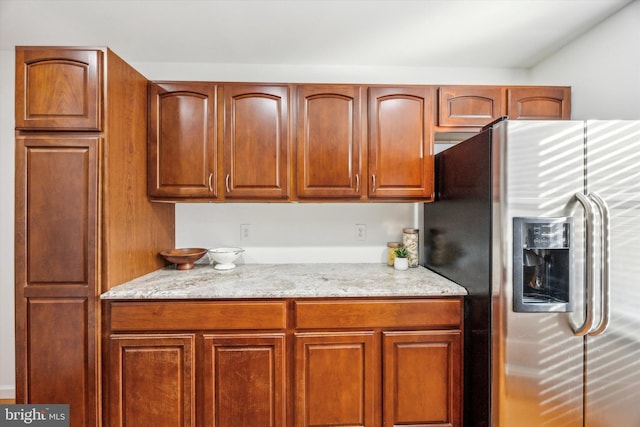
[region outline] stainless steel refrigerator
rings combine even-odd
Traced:
[[[511,121],[505,120],[436,155],[436,202],[424,204],[424,246],[426,267],[468,288],[465,311],[465,426],[530,427],[640,427],[640,121]]]

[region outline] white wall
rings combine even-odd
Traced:
[[[409,83],[422,84],[442,83],[477,84],[554,84],[574,86],[573,110],[577,118],[593,117],[608,118],[638,118],[638,55],[638,1],[630,6],[571,45],[533,70],[530,75],[524,70],[496,69],[396,68],[374,67],[307,67],[264,65],[152,63],[136,62],[136,58],[123,58],[150,79],[295,82]],[[176,232],[178,245],[214,246],[231,244],[244,246],[252,250],[245,255],[248,262],[272,262],[274,255],[285,256],[297,262],[312,262],[330,260],[339,253],[349,253],[349,261],[380,262],[386,241],[399,239],[402,227],[422,223],[414,204],[361,204],[182,204],[177,207]],[[0,398],[14,397],[13,273],[14,141],[14,51],[0,51],[0,361]],[[352,238],[355,223],[367,225],[367,240],[363,242]],[[240,241],[239,224],[252,224],[252,234],[249,241]],[[86,44],[95,45],[93,41],[74,40],[58,44],[81,45]],[[27,39],[28,28],[23,28],[24,34],[11,34],[12,39]],[[621,50],[613,52],[612,42],[621,44]],[[38,44],[49,45],[51,40],[43,40]],[[7,35],[0,27],[0,38]],[[608,67],[600,57],[614,65]]]
[[[13,398],[15,393],[14,380],[14,286],[14,240],[13,236],[14,228],[14,88],[15,73],[14,62],[15,55],[13,51],[0,51],[0,398]]]
[[[572,88],[572,117],[576,119],[640,119],[640,1],[636,0],[619,12],[591,30],[586,34],[568,45],[532,69],[530,78],[531,84],[570,84]]]
[[[386,241],[401,241],[403,227],[419,227],[421,213],[417,210],[419,204],[408,203],[380,204],[376,205],[351,203],[330,204],[304,203],[285,204],[279,203],[245,203],[239,204],[228,203],[224,204],[179,204],[176,211],[176,245],[183,247],[205,247],[240,246],[246,249],[241,261],[246,263],[365,262],[373,263],[386,262]],[[365,240],[357,240],[355,230],[355,224],[365,224]],[[250,225],[249,239],[241,239],[240,224]]]

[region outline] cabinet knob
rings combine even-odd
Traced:
[[[210,173],[208,179],[208,188],[210,192],[213,192],[212,181],[213,177],[213,173]]]
[[[376,189],[376,178],[375,174],[372,174],[372,193],[375,193]]]
[[[359,193],[360,191],[360,181],[359,174],[356,174],[355,178],[356,180],[356,193]]]
[[[226,192],[229,193],[230,193],[230,174],[227,174],[225,178],[225,182]]]

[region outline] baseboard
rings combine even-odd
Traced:
[[[0,386],[0,400],[15,400],[15,388],[11,387]]]

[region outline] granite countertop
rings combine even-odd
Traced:
[[[453,282],[421,266],[403,271],[398,271],[384,264],[240,264],[234,270],[220,271],[207,264],[197,264],[193,270],[176,270],[174,266],[161,269],[115,287],[101,295],[101,299],[216,299],[239,298],[303,298],[326,297],[369,297],[454,296],[466,295],[466,290]]]

